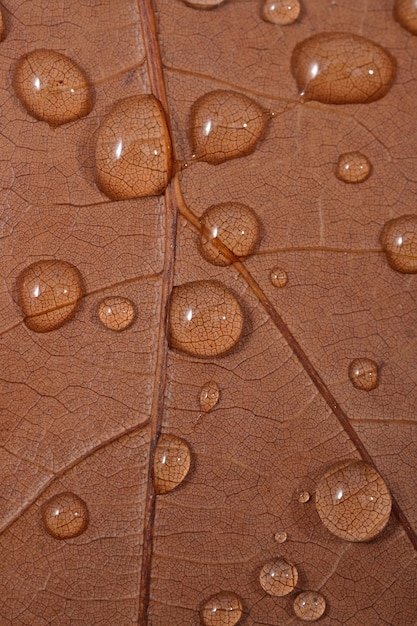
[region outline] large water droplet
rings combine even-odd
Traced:
[[[262,587],[267,594],[274,596],[284,596],[292,592],[295,587],[296,587],[298,579],[298,572],[296,567],[282,558],[276,560],[267,562],[261,570],[259,579]]]
[[[199,400],[200,404],[200,408],[202,412],[207,413],[213,409],[219,401],[220,395],[220,390],[218,384],[214,381],[210,381],[202,387]]]
[[[57,260],[42,260],[33,263],[23,270],[18,279],[18,292],[19,304],[25,317],[24,322],[28,328],[36,332],[48,332],[60,327],[74,316],[84,292],[81,276],[77,268],[68,262]]]
[[[227,202],[222,204],[211,206],[203,213],[200,220],[203,227],[200,240],[200,251],[205,259],[215,265],[222,266],[228,266],[234,261],[217,248],[212,241],[216,239],[229,249],[235,256],[245,258],[254,252],[259,243],[260,235],[260,228],[258,219],[253,210],[245,205],[235,202]]]
[[[52,126],[58,126],[78,119],[88,114],[92,108],[92,100],[91,91],[86,77],[83,71],[76,63],[66,56],[53,50],[39,49],[30,52],[20,59],[14,72],[13,85],[15,90],[28,112],[38,120],[46,121]]]
[[[103,122],[98,134],[95,154],[97,186],[111,199],[120,200],[159,194],[163,193],[171,177],[172,161],[171,141],[165,115],[160,103],[153,95],[140,95],[126,98],[117,102]]]
[[[270,276],[271,281],[274,286],[278,288],[282,288],[285,287],[288,281],[288,276],[286,271],[280,268],[276,268],[271,271]]]
[[[154,486],[156,494],[164,494],[171,491],[181,484],[189,472],[191,460],[191,455],[189,447],[186,441],[172,434],[161,434],[158,440],[155,453],[153,477]]]
[[[378,386],[378,366],[376,362],[367,358],[357,358],[350,363],[348,373],[352,384],[357,388],[366,391],[370,391],[374,389]]]
[[[238,623],[242,616],[243,610],[242,601],[235,593],[227,591],[222,591],[212,596],[205,602],[200,611],[201,620],[204,626],[234,626]]]
[[[127,329],[133,323],[135,316],[135,308],[133,302],[126,298],[117,296],[106,297],[99,305],[98,310],[98,316],[102,324],[109,329],[116,331],[121,331]]]
[[[248,155],[252,153],[263,136],[270,116],[266,112],[260,105],[250,98],[238,92],[223,90],[216,90],[206,94],[198,99],[193,105],[191,113],[191,136],[193,152],[193,158],[213,164],[219,164],[231,159]]]
[[[372,165],[366,156],[359,152],[351,152],[340,155],[335,171],[337,178],[346,183],[351,183],[349,184],[364,182],[370,175],[372,171]]]
[[[169,323],[169,346],[194,356],[203,358],[220,356],[226,354],[236,345],[240,338],[243,330],[244,318],[242,310],[238,302],[231,292],[224,286],[216,281],[197,281],[178,286],[172,290]]]
[[[225,1],[223,0],[183,0],[184,3],[189,6],[193,8],[200,9],[211,9],[216,7],[220,5]]]
[[[295,22],[299,16],[300,12],[300,4],[299,0],[266,0],[263,5],[261,12],[261,14],[264,20],[282,26],[291,24]]]
[[[42,505],[41,510],[41,515],[46,531],[52,536],[57,539],[67,539],[75,537],[83,533],[87,528],[89,521],[89,516],[86,503],[79,497],[71,492],[64,492],[54,496]]]
[[[306,100],[313,100],[330,104],[341,104],[368,103],[379,99],[386,95],[394,82],[396,63],[388,52],[376,43],[357,35],[345,33],[321,33],[313,36],[297,44],[293,52],[291,60],[291,69],[297,83],[301,97]]]
[[[396,20],[400,23],[403,28],[407,30],[411,33],[415,35],[417,34],[417,0],[396,0],[394,7],[394,15]]]
[[[391,497],[388,489],[383,479],[373,467],[361,461],[352,461],[348,460],[337,463],[325,473],[317,485],[315,501],[318,514],[328,530],[337,536],[349,541],[368,541],[380,533],[386,525],[389,519],[391,510]]]
[[[380,241],[387,258],[388,262],[393,269],[402,273],[417,273],[417,215],[405,215],[398,218],[392,219],[385,224],[380,236]]]
[[[296,616],[303,621],[310,621],[310,622],[318,620],[324,613],[326,608],[326,601],[322,594],[314,591],[304,591],[295,598],[293,605]]]

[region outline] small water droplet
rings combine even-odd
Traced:
[[[104,120],[98,133],[95,153],[97,186],[111,199],[120,200],[153,195],[158,195],[163,193],[170,179],[172,171],[172,156],[171,141],[165,115],[160,103],[153,95],[140,95],[126,98],[117,102]]]
[[[74,316],[84,292],[81,276],[77,268],[68,262],[57,260],[43,260],[32,263],[18,276],[18,300],[24,316],[24,322],[28,328],[36,332],[47,332],[59,328]]]
[[[388,262],[393,269],[402,273],[417,273],[417,215],[405,215],[398,218],[392,219],[385,224],[380,236],[380,241],[386,256]]]
[[[381,532],[389,520],[391,509],[391,497],[387,486],[382,478],[373,467],[361,461],[354,461],[348,460],[337,463],[326,472],[317,485],[315,500],[317,511],[323,523],[330,532],[343,539],[354,542],[370,540]]]
[[[414,35],[417,34],[417,0],[396,0],[394,7],[394,15],[395,19],[399,22],[402,27]]]
[[[216,281],[196,281],[177,286],[172,290],[169,321],[169,346],[200,358],[221,356],[226,354],[236,345],[240,338],[243,330],[244,316],[238,301],[226,287]]]
[[[91,90],[84,72],[76,63],[66,56],[53,50],[39,49],[30,52],[19,60],[14,73],[13,84],[16,93],[29,113],[38,120],[45,121],[54,127],[76,120],[88,114],[92,108],[92,99]]]
[[[300,95],[304,100],[314,100],[329,104],[348,104],[372,102],[381,98],[389,91],[394,81],[396,62],[386,50],[377,44],[363,37],[348,33],[319,33],[297,44],[291,57],[291,68],[299,89]]]
[[[109,329],[116,331],[121,331],[126,329],[131,326],[135,317],[135,308],[133,302],[126,298],[118,296],[112,296],[104,299],[98,306],[98,316],[102,324]]]
[[[296,616],[304,621],[316,621],[324,614],[326,607],[326,600],[321,593],[313,591],[304,591],[295,598],[293,605]]]
[[[183,0],[184,3],[189,6],[196,9],[211,9],[216,7],[220,5],[225,1],[223,0]]]
[[[366,156],[359,152],[351,152],[340,155],[336,168],[336,177],[343,182],[352,184],[364,182],[370,175],[372,171],[372,165]]]
[[[211,242],[216,239],[229,249],[234,255],[243,259],[254,252],[259,243],[260,235],[260,228],[258,219],[253,210],[242,204],[235,202],[227,202],[222,204],[211,206],[204,212],[200,219],[203,229],[200,239],[200,252],[206,260],[217,266],[228,266],[234,261],[221,251]]]
[[[357,358],[350,363],[348,373],[352,384],[357,388],[366,391],[370,391],[374,389],[378,386],[378,366],[376,362],[367,358]]]
[[[281,544],[286,542],[288,537],[286,532],[284,531],[280,531],[276,533],[275,533],[274,537],[277,542]]]
[[[282,26],[293,24],[298,18],[300,13],[300,4],[299,0],[266,0],[263,5],[261,12],[261,15],[264,20]]]
[[[243,610],[242,601],[235,593],[227,591],[222,591],[210,597],[205,603],[200,610],[201,621],[204,626],[234,626],[238,623],[242,616]]]
[[[298,493],[298,501],[301,503],[307,503],[310,499],[311,495],[308,491],[304,490],[300,490]]]
[[[87,528],[89,521],[89,516],[86,503],[79,497],[75,494],[71,492],[64,492],[54,496],[42,505],[41,510],[41,515],[46,531],[53,537],[57,539],[67,539],[75,537],[83,533]]]
[[[259,579],[262,587],[267,594],[274,596],[284,596],[292,592],[295,587],[296,587],[298,579],[298,572],[296,567],[282,558],[278,558],[277,560],[266,563],[261,570]]]
[[[156,494],[164,494],[171,491],[181,484],[189,472],[191,460],[191,455],[189,447],[186,441],[172,434],[161,434],[158,440],[155,452],[153,478],[154,486]]]
[[[202,387],[199,400],[200,404],[200,409],[203,413],[207,413],[213,409],[219,401],[220,395],[220,390],[218,384],[214,381],[209,381]]]
[[[273,285],[278,288],[282,288],[286,286],[288,281],[288,276],[286,271],[280,268],[275,268],[271,271],[270,276],[270,278]]]
[[[231,159],[245,156],[252,153],[263,136],[270,116],[259,104],[250,98],[240,93],[226,90],[214,90],[197,99],[192,108],[191,115],[191,136],[193,155],[195,159],[207,162],[211,164],[219,164]]]

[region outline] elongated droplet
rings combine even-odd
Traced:
[[[304,621],[310,621],[310,622],[318,620],[324,613],[326,608],[326,601],[321,593],[313,591],[304,591],[296,597],[293,604],[295,615],[300,619]]]
[[[41,515],[46,531],[53,537],[57,539],[67,539],[75,537],[83,533],[87,528],[89,521],[89,516],[86,503],[78,496],[71,492],[64,492],[54,496],[42,505],[41,510]]]
[[[296,567],[282,558],[278,558],[277,560],[266,563],[260,573],[260,583],[265,592],[273,596],[284,596],[292,592],[295,587],[296,587],[298,579],[298,572]]]
[[[88,114],[92,108],[92,97],[91,90],[84,72],[76,63],[66,56],[53,50],[39,49],[30,52],[20,59],[14,72],[13,85],[17,95],[21,100],[27,111],[34,117],[39,120],[45,121],[54,127],[76,120]]]
[[[158,440],[155,453],[153,478],[155,491],[158,494],[164,494],[171,491],[181,484],[187,475],[190,468],[191,459],[191,455],[189,447],[186,441],[174,435],[168,434],[162,434]]]
[[[359,152],[351,152],[340,155],[336,168],[336,175],[338,179],[346,183],[351,183],[349,184],[364,182],[370,175],[372,171],[372,165],[366,156]]]
[[[367,358],[357,358],[350,363],[348,373],[353,386],[364,391],[370,391],[374,389],[378,386],[378,366],[376,362]]]
[[[266,0],[263,5],[261,12],[262,18],[268,22],[283,26],[292,24],[298,19],[300,12],[300,4],[299,0]]]
[[[351,461],[347,460],[336,464],[326,472],[317,485],[315,500],[317,511],[323,523],[330,532],[343,539],[354,542],[367,541],[379,534],[386,525],[389,519],[391,510],[391,497],[387,486],[382,478],[373,467],[361,461]]]
[[[243,330],[244,316],[238,301],[226,287],[216,281],[197,281],[177,286],[172,290],[169,323],[169,346],[200,358],[221,356],[226,354],[236,345],[240,338]]]
[[[301,96],[305,100],[314,100],[329,104],[347,104],[372,102],[381,98],[389,91],[394,81],[396,62],[386,50],[377,44],[363,37],[348,33],[322,33],[313,36],[297,44],[291,57],[291,68]]]
[[[417,215],[405,215],[398,218],[392,219],[385,224],[380,236],[380,241],[386,256],[388,262],[393,269],[402,273],[417,273]]]
[[[115,331],[121,331],[130,327],[134,320],[135,316],[135,308],[133,302],[126,298],[118,296],[106,297],[99,305],[98,310],[98,315],[101,322],[105,327]]]
[[[271,271],[270,278],[273,285],[278,288],[281,288],[285,287],[288,281],[288,276],[285,270],[284,270],[280,268],[276,268]]]
[[[260,228],[258,219],[253,210],[245,205],[235,202],[229,202],[209,207],[203,214],[200,220],[203,228],[200,239],[200,250],[203,257],[214,265],[223,266],[230,265],[234,260],[217,248],[213,241],[217,239],[236,256],[243,259],[253,253],[259,244],[260,234]]]
[[[220,390],[218,384],[214,381],[210,381],[205,384],[201,390],[199,401],[200,401],[200,408],[202,412],[207,413],[215,407],[219,401],[220,395]]]
[[[189,6],[193,8],[200,9],[211,9],[216,7],[220,5],[225,1],[223,0],[183,0],[184,3]]]
[[[28,328],[36,332],[47,332],[59,328],[74,316],[84,292],[81,276],[77,268],[68,262],[56,260],[41,260],[31,264],[21,273],[18,279],[18,291],[19,303],[24,316],[24,322]]]
[[[245,156],[252,153],[263,136],[270,116],[260,105],[250,98],[237,92],[224,90],[216,90],[206,94],[198,99],[194,104],[191,111],[191,136],[194,159],[203,161],[213,164],[219,164],[231,159]]]
[[[417,0],[396,0],[394,7],[394,16],[396,20],[400,23],[402,27],[414,35],[417,35]]]
[[[274,537],[277,542],[280,543],[285,543],[287,540],[287,533],[284,531],[280,531],[276,533],[275,533]]]
[[[311,496],[309,492],[305,490],[300,490],[298,493],[298,501],[303,504],[308,502],[309,501]]]
[[[235,593],[228,591],[222,591],[210,597],[205,603],[200,610],[201,621],[204,626],[234,626],[238,623],[242,616],[243,610],[242,601]]]
[[[95,153],[97,186],[111,199],[120,200],[162,194],[170,180],[172,167],[172,156],[171,141],[165,115],[160,103],[153,95],[140,95],[126,98],[117,102],[103,122],[98,134]]]

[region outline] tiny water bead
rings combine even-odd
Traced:
[[[271,271],[270,276],[271,282],[274,286],[278,288],[282,288],[286,286],[288,281],[288,276],[286,271],[280,268],[276,268]]]
[[[33,263],[21,272],[18,278],[18,300],[24,316],[24,323],[31,330],[37,332],[47,332],[59,328],[73,317],[84,294],[84,290],[81,275],[77,268],[68,262],[57,260],[42,260]]]
[[[85,73],[76,63],[66,56],[53,50],[39,49],[30,52],[19,60],[13,76],[13,85],[17,95],[20,99],[28,112],[37,119],[48,123],[54,127],[76,120],[88,114],[91,110],[93,104],[91,90]]]
[[[85,531],[89,523],[89,516],[86,503],[78,496],[71,492],[64,492],[54,496],[42,505],[41,510],[41,515],[46,531],[53,537],[57,539],[69,539],[80,535]]]
[[[217,248],[212,241],[216,239],[229,249],[234,255],[243,259],[253,253],[259,244],[260,234],[260,227],[258,219],[253,210],[245,205],[235,202],[227,202],[222,204],[211,206],[204,212],[200,219],[202,226],[199,249],[203,257],[212,264],[219,266],[228,266],[234,261]]]
[[[304,490],[300,490],[298,493],[298,501],[303,504],[308,502],[310,500],[311,496],[311,495],[308,491]]]
[[[284,596],[292,592],[297,585],[298,577],[298,572],[296,567],[282,558],[277,559],[277,560],[266,563],[261,570],[259,579],[262,587],[267,594],[274,596]]]
[[[200,610],[201,621],[204,626],[234,626],[238,623],[242,616],[243,610],[242,600],[235,593],[228,591],[222,591],[210,597],[205,603]]]
[[[395,19],[399,22],[402,27],[414,35],[417,35],[417,0],[396,0],[394,7],[394,15]]]
[[[275,533],[274,538],[277,542],[281,544],[286,542],[288,537],[286,532],[284,531],[277,531],[279,532]]]
[[[357,358],[350,363],[348,371],[349,377],[354,387],[361,390],[368,391],[375,389],[378,385],[378,366],[376,362],[367,358]]]
[[[184,3],[189,6],[193,8],[200,9],[211,9],[216,7],[222,4],[226,0],[183,0]]]
[[[387,486],[377,471],[371,466],[361,461],[352,461],[348,460],[337,463],[325,473],[317,485],[315,501],[317,510],[322,522],[331,533],[343,539],[354,542],[368,541],[380,533],[386,525],[389,519],[391,511],[391,497]]]
[[[227,288],[217,281],[198,281],[187,283],[176,287],[172,290],[169,321],[169,346],[199,358],[222,356],[229,352],[238,342],[242,334],[244,321],[243,312],[240,305],[234,296]]]
[[[112,296],[104,299],[98,306],[98,316],[101,323],[107,328],[114,331],[121,331],[130,327],[134,321],[135,315],[135,308],[133,302],[126,298],[118,296]]]
[[[298,618],[304,621],[310,621],[310,622],[318,620],[324,613],[326,608],[326,601],[322,594],[314,591],[305,591],[296,596],[293,605],[295,614]]]
[[[299,0],[266,0],[262,6],[261,15],[264,20],[271,23],[283,26],[292,24],[298,19],[301,9]]]
[[[121,200],[153,195],[158,195],[163,193],[171,177],[172,165],[172,152],[170,136],[164,112],[160,103],[153,95],[140,95],[126,98],[117,102],[104,120],[98,132],[95,154],[97,185],[110,199]]]
[[[216,406],[219,401],[220,395],[220,389],[218,385],[215,381],[209,381],[202,387],[199,399],[200,409],[203,413],[208,413]]]
[[[259,104],[250,98],[240,93],[227,90],[215,90],[204,95],[196,100],[191,111],[191,138],[193,153],[193,159],[204,161],[211,164],[219,164],[231,159],[245,156],[252,153],[263,136],[267,126],[270,116]]]
[[[335,172],[338,179],[348,184],[361,183],[368,179],[372,171],[372,166],[368,158],[360,152],[351,152],[340,155]]]
[[[181,484],[189,472],[191,460],[191,455],[189,447],[186,441],[172,434],[161,434],[156,447],[153,469],[153,481],[156,494],[164,494],[171,491]]]
[[[391,267],[395,270],[402,273],[417,273],[417,215],[405,215],[398,218],[392,219],[385,224],[380,236],[380,241],[388,262]]]
[[[330,33],[324,32],[313,36],[297,44],[292,54],[291,63],[292,72],[296,80],[300,95],[305,100],[314,100],[329,104],[351,104],[372,102],[381,98],[389,91],[394,81],[396,65],[395,61],[387,51],[377,44],[363,37],[348,33]]]

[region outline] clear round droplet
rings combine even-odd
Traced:
[[[46,332],[54,330],[62,326],[74,316],[84,292],[81,275],[77,268],[68,262],[57,260],[42,260],[33,263],[21,272],[18,278],[18,299],[24,318],[25,325],[31,330],[37,332]]]
[[[318,620],[324,613],[326,608],[326,601],[324,597],[321,593],[313,591],[305,591],[296,596],[293,605],[295,615],[301,620],[310,622]]]
[[[297,585],[298,577],[298,572],[296,567],[282,558],[279,558],[274,561],[270,561],[264,565],[261,570],[259,579],[262,587],[267,594],[274,596],[284,596],[292,592]]]
[[[86,529],[89,523],[89,516],[86,503],[78,496],[71,492],[64,492],[54,496],[42,505],[41,510],[41,515],[46,531],[53,537],[57,539],[67,539],[75,537],[83,533]]]
[[[366,156],[359,152],[350,152],[340,155],[336,168],[336,177],[343,182],[350,184],[361,183],[368,179],[372,171],[372,165]]]
[[[298,19],[301,9],[299,0],[266,0],[263,5],[261,11],[262,18],[266,21],[275,24],[283,26],[292,24]]]
[[[189,447],[186,441],[172,434],[161,434],[156,447],[153,470],[153,481],[156,494],[164,494],[171,491],[181,484],[189,472],[191,461],[191,455]]]
[[[317,511],[323,523],[330,532],[339,537],[348,541],[357,542],[367,541],[378,535],[385,527],[389,519],[391,511],[391,497],[387,486],[382,478],[373,467],[361,461],[348,461],[338,462],[324,474],[317,486],[315,500]]]
[[[395,19],[399,22],[402,27],[414,35],[417,35],[417,4],[416,0],[395,0],[394,9],[394,15]]]
[[[349,377],[354,387],[361,390],[368,391],[375,389],[378,385],[378,366],[376,362],[367,358],[357,358],[350,363],[348,371]]]
[[[301,503],[306,503],[310,500],[311,496],[311,495],[308,491],[304,490],[300,490],[298,493],[298,501]]]
[[[101,301],[98,307],[98,316],[101,323],[107,328],[114,331],[121,331],[130,327],[135,319],[135,308],[133,302],[126,298],[118,296],[110,296]]]
[[[238,623],[242,616],[243,610],[242,601],[235,593],[228,591],[222,591],[210,597],[205,603],[200,610],[201,621],[204,626],[234,626]]]
[[[200,409],[203,413],[207,413],[215,407],[219,401],[220,395],[220,389],[218,385],[215,381],[209,381],[201,389],[199,401],[200,405]]]
[[[385,224],[380,236],[380,241],[388,262],[391,267],[395,270],[402,273],[417,273],[417,215],[405,215],[398,218],[392,219]]]
[[[14,72],[13,85],[17,95],[29,113],[38,120],[44,121],[55,127],[78,119],[88,114],[93,106],[91,89],[84,71],[73,61],[66,56],[53,50],[39,49],[30,52],[19,60]]]
[[[281,544],[286,542],[288,537],[287,533],[284,531],[277,531],[274,536],[276,542]]]
[[[244,321],[243,312],[240,305],[234,296],[227,288],[217,281],[197,281],[184,284],[174,288],[171,295],[169,322],[169,343],[170,347],[200,358],[221,356],[226,354],[236,346],[242,334]]]
[[[278,288],[282,288],[286,286],[288,281],[288,276],[286,271],[280,268],[275,268],[271,271],[270,276],[271,283]]]

